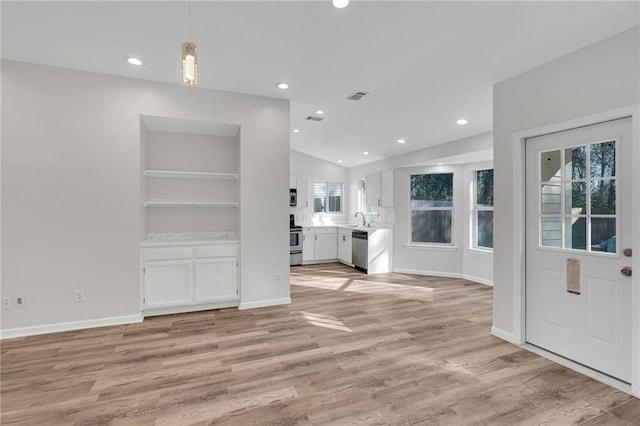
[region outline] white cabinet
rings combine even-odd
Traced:
[[[145,316],[218,308],[237,305],[239,298],[237,285],[238,249],[237,244],[221,244],[213,246],[192,246],[143,248],[143,308]]]
[[[337,243],[338,259],[342,262],[351,265],[352,263],[352,229],[338,228],[338,239]]]
[[[324,261],[338,259],[337,246],[337,229],[334,225],[327,227],[303,227],[303,262]]]
[[[193,267],[191,259],[181,259],[179,260],[161,260],[145,262],[144,271],[144,278],[145,308],[163,308],[175,306],[181,306],[189,304],[191,300],[192,279],[193,273]]]
[[[313,227],[303,227],[303,262],[311,261],[315,260],[315,233]]]
[[[290,189],[296,189],[297,197],[297,205],[290,207],[303,208],[307,208],[309,205],[307,186],[307,180],[303,178],[291,176],[290,179]]]
[[[236,258],[224,257],[220,258],[195,259],[195,291],[194,298],[196,303],[207,302],[214,302],[234,300],[238,298],[236,284]]]
[[[386,170],[367,175],[365,178],[367,205],[369,207],[393,207],[393,170]]]

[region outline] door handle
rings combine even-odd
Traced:
[[[632,276],[632,268],[628,266],[626,266],[622,268],[620,272],[621,272],[621,274],[628,277]]]

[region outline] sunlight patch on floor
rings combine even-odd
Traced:
[[[324,314],[318,314],[306,312],[300,312],[303,318],[310,324],[316,326],[333,329],[335,330],[351,332],[352,330],[345,326],[343,322],[332,317]]]
[[[315,279],[304,281],[299,281],[294,284],[302,286],[333,290],[339,290],[364,294],[377,295],[384,295],[424,301],[434,301],[434,289],[429,287],[412,286],[386,282],[379,282],[359,280],[355,280],[351,278],[325,278],[315,277]]]

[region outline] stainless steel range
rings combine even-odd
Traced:
[[[302,265],[302,261],[303,257],[302,252],[303,247],[302,245],[303,237],[302,226],[295,226],[295,218],[293,214],[290,214],[290,265],[293,266]]]

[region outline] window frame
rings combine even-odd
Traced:
[[[314,180],[312,188],[313,188],[313,192],[312,196],[313,202],[313,215],[335,215],[344,214],[344,204],[345,200],[344,189],[344,183],[336,181]],[[316,184],[324,184],[325,188],[324,206],[327,208],[329,207],[329,193],[328,189],[330,184],[339,185],[340,187],[340,211],[324,211],[316,212],[315,209],[315,188]]]
[[[455,225],[455,190],[456,174],[452,171],[440,171],[436,172],[430,172],[410,173],[409,178],[408,216],[408,246],[421,247],[455,247],[454,243],[456,230]],[[452,175],[452,183],[451,206],[443,207],[422,207],[416,208],[412,207],[411,190],[411,179],[413,176],[426,175],[441,175],[443,174],[448,174]],[[427,242],[413,241],[412,211],[451,211],[451,222],[450,227],[451,229],[450,242]]]
[[[495,202],[495,195],[491,206],[478,206],[478,173],[483,171],[494,170],[494,175],[492,184],[495,192],[495,170],[492,166],[491,168],[486,168],[473,170],[472,200],[471,217],[471,230],[470,247],[471,249],[489,252],[493,252],[493,247],[480,246],[478,243],[478,223],[479,225],[478,215],[480,211],[489,211],[494,212]],[[492,242],[493,240],[493,234],[492,236]]]

